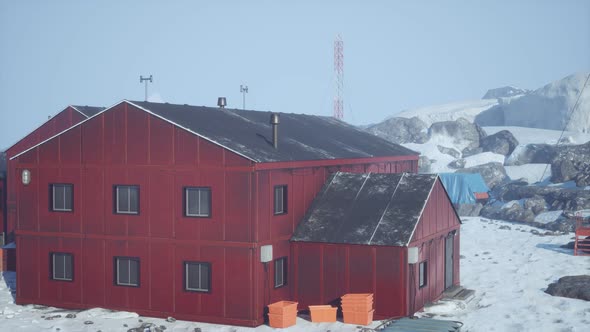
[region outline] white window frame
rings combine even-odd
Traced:
[[[115,188],[115,196],[116,194],[115,201],[116,207],[115,212],[118,214],[139,214],[140,202],[140,193],[139,186],[133,185],[116,185]],[[120,209],[119,204],[119,189],[123,189],[127,190],[127,196],[129,210],[128,211],[124,211]],[[137,210],[132,212],[131,207],[131,190],[133,189],[137,191]]]
[[[273,209],[274,215],[279,215],[286,214],[287,212],[286,202],[287,190],[287,185],[276,185],[278,186],[274,186],[274,192]],[[280,210],[279,207],[279,201],[280,203]]]
[[[52,188],[52,211],[63,212],[69,212],[73,211],[73,185],[71,184],[51,184]],[[63,190],[63,207],[56,207],[56,187],[62,188]],[[71,208],[66,208],[66,192],[65,187],[70,187],[71,189],[71,194],[70,198],[71,202]]]
[[[285,286],[286,286],[287,283],[285,269],[286,271],[287,257],[282,257],[277,259],[274,262],[274,286],[275,288],[279,288]],[[280,262],[280,268],[277,268],[277,266]],[[279,275],[280,277],[280,283],[279,280]]]
[[[211,265],[210,263],[200,262],[189,262],[184,262],[185,274],[185,291],[204,292],[210,292],[211,288],[211,275],[212,277]],[[193,288],[189,287],[189,265],[197,265],[199,269],[198,270],[198,283],[199,288]],[[207,288],[202,288],[202,266],[205,265],[208,267],[208,279],[209,285],[207,285]]]
[[[52,280],[69,281],[73,281],[73,255],[69,253],[61,253],[56,252],[52,253]],[[56,259],[58,256],[62,258],[63,258],[63,278],[59,277],[56,276]],[[71,270],[72,272],[71,278],[67,278],[66,275],[66,257],[69,257],[70,259]]]
[[[115,259],[116,277],[115,283],[119,286],[126,286],[139,287],[140,285],[140,262],[139,258],[131,257],[116,257]],[[120,281],[120,277],[119,264],[120,260],[127,260],[129,274],[127,278],[128,282],[122,282]],[[131,283],[131,261],[137,262],[137,284]]]
[[[185,216],[190,217],[202,217],[207,218],[211,217],[212,201],[211,187],[185,187]],[[190,213],[189,208],[190,207],[189,202],[189,191],[198,191],[198,209],[199,209],[198,213]],[[208,213],[200,213],[201,207],[201,192],[207,192],[209,197],[208,207],[209,211]]]

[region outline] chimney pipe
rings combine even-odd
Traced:
[[[217,104],[219,107],[220,108],[225,108],[226,104],[226,98],[224,97],[219,97],[218,100]]]
[[[270,119],[270,123],[272,126],[273,134],[273,138],[272,143],[273,141],[273,147],[276,149],[278,149],[278,126],[280,122],[279,121],[279,114],[275,113],[272,113]]]

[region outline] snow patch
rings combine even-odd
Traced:
[[[527,183],[531,184],[539,182],[548,181],[552,176],[550,164],[523,164],[525,165],[513,166],[504,166],[507,174],[511,180],[515,180],[524,179]]]

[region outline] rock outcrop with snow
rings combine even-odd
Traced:
[[[526,94],[530,92],[530,90],[523,89],[515,87],[509,86],[504,86],[506,87],[502,87],[488,90],[484,96],[483,95],[482,99],[491,99],[506,98],[513,97]]]
[[[401,117],[394,117],[377,124],[369,126],[366,130],[375,135],[399,144],[406,143],[419,143],[421,144],[427,141],[427,127],[425,123],[417,117],[409,118],[409,119]]]

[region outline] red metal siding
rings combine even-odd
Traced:
[[[419,276],[419,264],[415,264],[409,268],[409,308],[411,313],[421,310],[425,304],[437,300],[445,289],[445,239],[451,232],[455,231],[454,242],[453,271],[454,269],[453,284],[459,285],[459,260],[460,222],[457,216],[440,180],[435,183],[409,247],[419,247],[419,262],[427,261],[427,285],[422,288],[418,288]]]
[[[324,304],[328,303],[337,304],[341,296],[348,293],[374,293],[374,302],[375,314],[377,318],[401,317],[406,315],[405,268],[405,247],[387,247],[329,244],[294,242],[292,246],[292,251],[295,258],[294,273],[297,279],[296,283],[293,287],[293,299],[299,301],[299,309],[306,309],[308,305]]]

